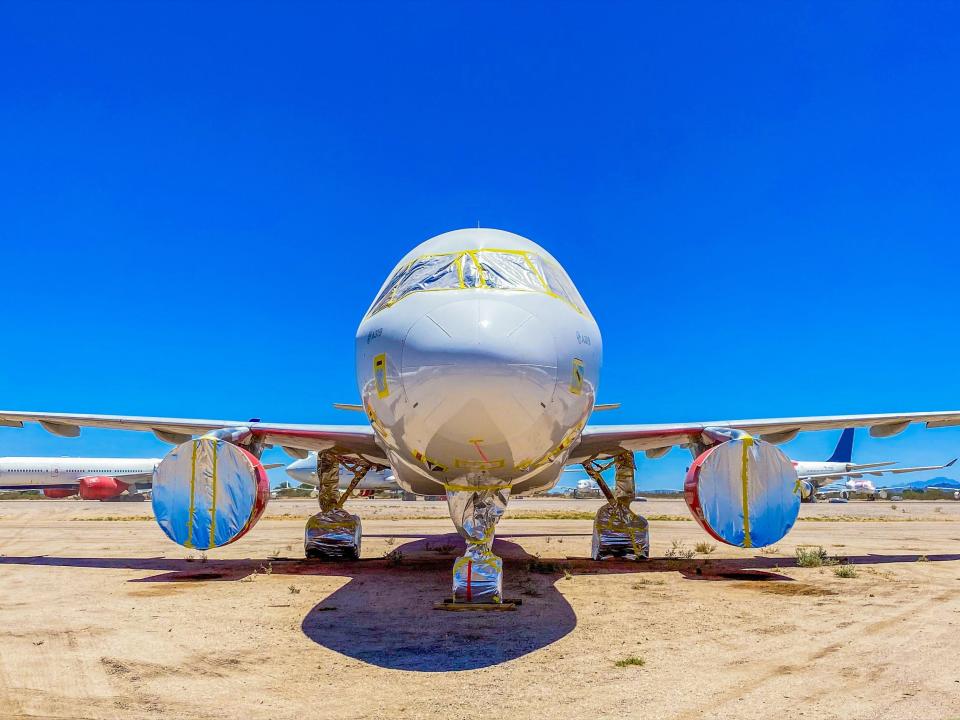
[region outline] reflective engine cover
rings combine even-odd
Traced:
[[[686,502],[695,519],[714,538],[727,544],[742,547],[761,547],[775,543],[784,537],[795,524],[799,511],[801,490],[796,470],[788,458],[777,447],[758,439],[747,436],[713,446],[695,459],[686,476],[684,492]]]
[[[227,441],[205,436],[179,445],[164,457],[154,473],[152,492],[152,503],[157,522],[168,537],[184,547],[202,549],[224,546],[242,537],[260,519],[269,498],[269,484],[266,471],[256,457],[244,449]]]

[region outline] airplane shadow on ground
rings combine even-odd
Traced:
[[[319,644],[356,659],[386,668],[430,672],[477,669],[506,662],[554,643],[574,629],[577,620],[573,609],[554,585],[555,577],[528,572],[527,565],[535,559],[514,543],[497,538],[493,550],[504,559],[504,596],[522,600],[522,607],[516,611],[476,611],[446,612],[433,609],[434,604],[451,596],[451,570],[455,558],[464,552],[464,542],[456,533],[409,542],[397,547],[392,557],[374,569],[354,574],[351,581],[315,606],[301,622],[304,634]]]
[[[135,583],[237,581],[258,573],[309,576],[350,577],[350,581],[314,606],[300,623],[303,633],[316,643],[350,657],[384,668],[428,672],[467,670],[493,666],[525,655],[554,643],[576,627],[576,614],[556,585],[568,576],[677,571],[689,580],[742,581],[791,581],[789,577],[776,574],[777,569],[796,566],[794,557],[760,556],[732,559],[654,559],[641,563],[613,559],[598,564],[586,558],[534,558],[516,544],[498,537],[493,550],[504,559],[504,596],[523,600],[517,611],[446,612],[433,610],[434,603],[449,597],[452,561],[463,552],[464,542],[456,533],[411,541],[397,547],[392,557],[345,563],[327,563],[288,558],[193,561],[169,558],[84,558],[44,556],[24,557],[0,556],[0,565],[17,565],[160,571],[158,575],[128,581]],[[852,555],[845,559],[852,564],[913,563],[920,555]],[[929,562],[958,561],[960,554],[933,554],[926,556]]]

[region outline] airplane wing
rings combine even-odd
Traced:
[[[868,475],[880,477],[885,474],[898,474],[927,471],[931,471],[944,469],[953,465],[957,462],[957,458],[938,466],[921,466],[898,468],[893,468],[862,470],[854,470],[846,472],[823,473],[819,473],[800,475],[798,479],[811,481],[826,480],[838,480],[844,478],[852,478],[857,479]]]
[[[51,433],[66,437],[78,437],[81,428],[88,427],[152,432],[162,441],[176,444],[189,440],[192,436],[221,428],[240,427],[248,428],[267,445],[281,445],[292,457],[306,457],[306,451],[336,449],[346,454],[355,455],[386,464],[385,452],[375,443],[373,427],[366,425],[335,425],[279,424],[255,421],[166,418],[131,416],[5,411],[0,411],[0,426],[22,427],[24,422],[37,422]]]
[[[672,447],[698,441],[704,429],[712,427],[739,429],[757,435],[774,444],[790,441],[801,431],[840,429],[851,427],[869,427],[873,437],[886,437],[898,434],[913,423],[924,422],[928,428],[960,426],[960,411],[940,412],[929,412],[851,415],[812,417],[733,420],[669,424],[586,426],[577,445],[572,451],[569,462],[574,463],[595,456],[608,456],[622,449],[633,451],[645,451],[649,457],[659,457]]]

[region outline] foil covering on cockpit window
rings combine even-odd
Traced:
[[[398,269],[384,287],[371,307],[369,316],[391,306],[410,294],[427,291],[484,289],[539,292],[565,301],[577,311],[582,312],[583,302],[566,273],[552,262],[526,251],[478,249],[474,250],[426,255],[415,259]]]
[[[510,253],[481,250],[473,254],[482,269],[485,286],[490,288],[515,290],[544,291],[546,286],[525,253]]]
[[[578,312],[582,312],[584,305],[583,299],[564,270],[550,261],[535,255],[531,255],[531,259],[546,283],[551,293],[564,300],[574,307]]]
[[[391,302],[396,302],[408,294],[419,291],[441,289],[452,289],[460,287],[459,274],[457,268],[458,257],[454,255],[440,255],[421,258],[414,261],[398,283]]]
[[[463,556],[454,561],[452,591],[454,602],[483,603],[499,603],[502,599],[502,560],[491,551],[496,525],[506,509],[510,493],[509,486],[484,487],[480,485],[446,485],[448,505],[451,517],[458,531],[467,541],[467,549]]]

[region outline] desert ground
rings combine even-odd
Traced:
[[[793,533],[771,550],[744,550],[714,545],[677,499],[636,503],[633,508],[651,519],[651,561],[588,561],[594,500],[515,500],[500,525],[495,550],[505,558],[505,595],[523,601],[513,612],[446,612],[432,609],[448,592],[451,563],[463,546],[446,517],[445,503],[356,499],[347,505],[364,519],[363,558],[352,564],[322,564],[302,560],[302,522],[316,509],[314,500],[272,500],[265,517],[241,542],[204,555],[170,544],[150,518],[149,504],[38,500],[0,502],[0,718],[551,718],[960,718],[960,503],[886,502],[805,505]],[[801,545],[819,546],[854,567],[854,577],[837,576],[837,566],[797,567],[794,550]]]

